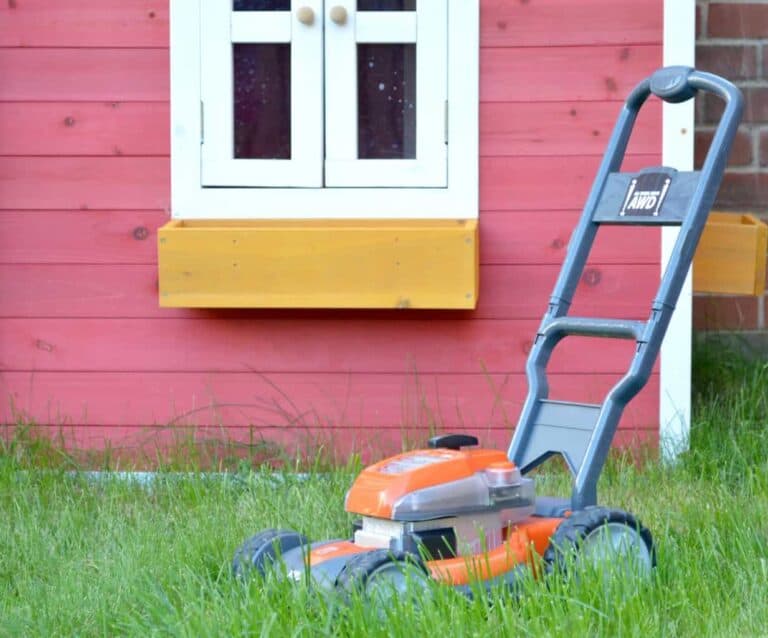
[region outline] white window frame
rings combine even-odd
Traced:
[[[203,132],[201,73],[202,69],[201,4],[210,0],[171,0],[171,177],[172,217],[177,219],[473,219],[478,217],[479,178],[479,0],[444,0],[448,9],[448,98],[446,107],[447,171],[447,186],[443,188],[392,187],[388,188],[281,188],[203,187],[201,171],[201,141]],[[326,2],[326,11],[333,4]]]

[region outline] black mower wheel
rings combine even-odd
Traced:
[[[300,546],[305,546],[310,543],[304,536],[296,532],[288,530],[281,530],[269,529],[259,533],[246,541],[235,553],[232,565],[233,576],[240,578],[244,577],[255,571],[262,576],[266,574],[267,570],[275,563],[279,556],[290,550]]]
[[[648,577],[656,564],[656,555],[651,533],[631,514],[624,511],[595,506],[574,512],[560,524],[553,535],[543,557],[545,573],[550,574],[557,572],[566,573],[571,566],[582,564],[617,566],[625,570],[629,567],[637,576]]]
[[[381,549],[355,555],[346,564],[336,579],[336,589],[348,596],[355,594],[368,598],[379,597],[379,602],[384,602],[395,596],[400,597],[406,593],[408,585],[412,584],[425,589],[429,580],[429,573],[423,560],[414,554]]]

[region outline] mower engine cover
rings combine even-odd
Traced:
[[[345,501],[346,511],[366,517],[406,522],[425,521],[473,513],[489,513],[514,508],[532,508],[534,503],[534,483],[532,479],[523,478],[519,470],[501,451],[484,449],[467,450],[429,449],[409,452],[386,459],[363,470],[347,494]]]
[[[501,452],[494,450],[454,450],[441,448],[408,452],[382,461],[364,470],[353,484],[346,497],[346,511],[362,516],[353,538],[355,546],[403,552],[425,553],[436,559],[471,555],[502,545],[507,527],[528,517],[533,513],[535,496],[533,480],[522,477],[518,468]]]

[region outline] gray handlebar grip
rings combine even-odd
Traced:
[[[636,90],[643,94],[643,88],[668,103],[678,103],[686,101],[694,97],[698,90],[710,92],[718,96],[728,103],[733,102],[739,104],[743,99],[741,93],[733,84],[721,77],[685,66],[669,66],[657,70],[646,80],[647,84],[641,83]]]
[[[650,79],[650,91],[659,98],[667,102],[674,103],[678,103],[686,101],[694,96],[696,92],[696,88],[689,82],[689,76],[694,72],[693,68],[685,66],[668,66],[660,69],[653,73]]]

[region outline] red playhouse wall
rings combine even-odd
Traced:
[[[422,441],[429,427],[475,433],[484,444],[506,445],[525,393],[524,360],[623,96],[662,61],[662,0],[481,0],[481,294],[477,312],[198,311],[158,309],[155,230],[170,218],[168,7],[164,0],[16,0],[0,5],[0,406],[2,422],[32,421],[77,446],[132,446],[187,429],[201,436],[298,442],[327,435],[344,450],[353,445],[379,453],[407,438]],[[659,276],[659,232],[607,229],[579,288],[573,312],[645,319]],[[597,402],[628,362],[626,343],[566,342],[552,360],[553,397]],[[622,420],[620,440],[657,439],[659,381],[656,373]],[[652,103],[643,114],[627,160],[629,168],[661,163],[661,108]]]

